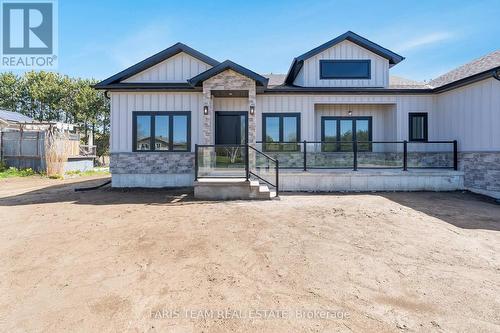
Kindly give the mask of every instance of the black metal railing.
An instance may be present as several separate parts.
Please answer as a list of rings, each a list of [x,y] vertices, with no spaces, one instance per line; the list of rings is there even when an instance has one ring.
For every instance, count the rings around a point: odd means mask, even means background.
[[[204,178],[244,178],[248,181],[252,178],[259,180],[274,188],[278,197],[279,192],[279,162],[275,159],[252,146],[248,145],[201,145],[195,144],[195,181]]]
[[[350,169],[354,170],[363,169],[402,169],[406,171],[410,169],[423,169],[427,168],[440,169],[458,169],[458,149],[457,141],[427,141],[423,142],[407,141],[304,141],[297,142],[269,142],[257,141],[256,148],[264,152],[270,157],[279,161],[280,169],[301,169],[305,171],[312,169]]]

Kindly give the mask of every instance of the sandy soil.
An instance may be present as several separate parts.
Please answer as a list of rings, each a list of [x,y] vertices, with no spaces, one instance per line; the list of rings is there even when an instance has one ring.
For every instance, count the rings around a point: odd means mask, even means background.
[[[467,193],[394,193],[343,195],[285,195],[279,201],[257,202],[200,202],[181,191],[117,191],[106,188],[90,192],[74,192],[73,188],[101,183],[104,179],[51,180],[32,178],[0,180],[0,332],[352,332],[436,331],[489,332],[500,331],[500,206],[484,198]]]

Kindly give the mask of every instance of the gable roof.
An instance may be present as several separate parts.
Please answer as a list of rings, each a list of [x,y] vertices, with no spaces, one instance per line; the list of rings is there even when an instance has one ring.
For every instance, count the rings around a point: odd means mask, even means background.
[[[482,57],[476,59],[459,67],[448,72],[430,81],[429,83],[432,87],[436,88],[441,87],[454,82],[470,77],[483,72],[500,67],[500,50],[497,50]]]
[[[201,86],[202,82],[226,70],[230,69],[255,81],[257,85],[263,86],[264,88],[267,87],[268,79],[248,69],[229,60],[226,60],[218,65],[211,68],[188,80],[189,83],[193,86]]]
[[[285,83],[289,85],[292,85],[302,66],[304,61],[343,41],[347,40],[356,44],[380,56],[389,60],[389,64],[394,65],[404,60],[404,57],[381,46],[351,31],[347,31],[347,32],[315,48],[293,59],[293,61],[286,78]]]
[[[4,110],[0,110],[0,119],[5,121],[8,122],[18,122],[16,123],[23,122],[33,122],[33,119],[20,113],[16,112],[8,111]]]
[[[130,67],[98,83],[93,87],[100,89],[105,89],[108,85],[115,84],[151,67],[181,52],[188,54],[193,57],[212,66],[220,65],[218,61],[203,54],[182,43],[177,43],[172,46]]]

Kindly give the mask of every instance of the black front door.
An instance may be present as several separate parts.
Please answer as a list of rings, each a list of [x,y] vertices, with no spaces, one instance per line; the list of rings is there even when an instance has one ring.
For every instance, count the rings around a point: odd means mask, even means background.
[[[224,144],[228,145],[237,144],[235,145],[244,144],[247,142],[247,112],[216,112],[215,131],[215,144]]]

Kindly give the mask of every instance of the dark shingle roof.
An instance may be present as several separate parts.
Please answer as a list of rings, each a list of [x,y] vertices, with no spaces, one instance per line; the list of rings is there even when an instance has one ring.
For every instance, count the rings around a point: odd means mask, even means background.
[[[500,49],[484,56],[474,60],[457,68],[430,81],[429,83],[433,88],[437,88],[445,85],[486,71],[500,66]]]
[[[17,112],[8,111],[4,110],[0,110],[0,119],[10,122],[33,122],[33,119],[27,116],[21,114]]]

